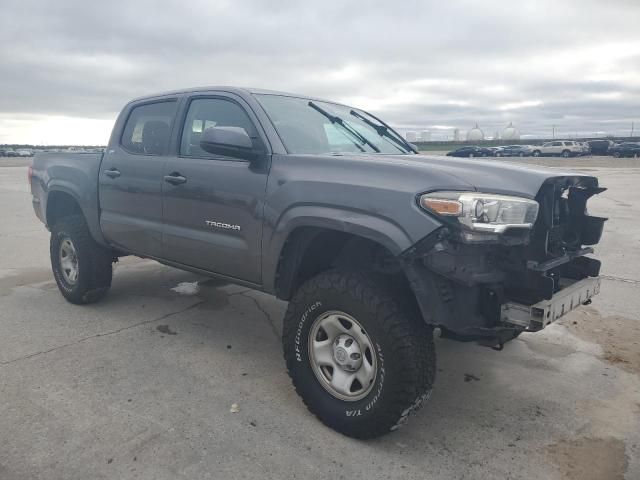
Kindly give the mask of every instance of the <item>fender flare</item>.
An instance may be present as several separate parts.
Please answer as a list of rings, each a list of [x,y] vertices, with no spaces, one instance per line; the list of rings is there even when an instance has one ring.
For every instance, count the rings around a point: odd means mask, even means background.
[[[276,278],[279,264],[284,246],[291,234],[299,228],[310,227],[347,233],[373,241],[387,248],[392,255],[398,256],[414,243],[408,235],[397,223],[390,219],[359,211],[327,206],[305,205],[299,205],[289,209],[278,219],[264,248],[263,263],[264,290],[271,293],[276,293]]]
[[[77,191],[72,183],[59,179],[52,179],[47,185],[44,209],[43,210],[46,220],[48,216],[49,199],[52,193],[58,192],[67,194],[75,200],[79,207],[84,217],[90,232],[95,241],[104,246],[108,245],[102,234],[99,224],[97,209],[92,209],[90,205],[87,205],[88,201],[82,199],[81,195]],[[51,229],[51,224],[46,226]]]

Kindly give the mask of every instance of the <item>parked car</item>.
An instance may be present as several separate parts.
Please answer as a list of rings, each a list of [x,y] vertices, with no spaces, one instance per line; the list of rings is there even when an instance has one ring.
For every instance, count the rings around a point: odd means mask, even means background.
[[[580,142],[582,147],[582,155],[591,155],[591,148],[588,142]]]
[[[12,149],[7,149],[5,152],[5,156],[8,157],[17,157],[18,155],[16,151]]]
[[[15,151],[17,157],[31,157],[33,156],[33,152],[31,150],[27,149],[19,149]]]
[[[603,139],[601,140],[591,140],[587,142],[590,147],[591,153],[595,155],[606,155],[610,153],[608,150],[616,144],[612,141]]]
[[[623,143],[617,144],[609,149],[610,154],[617,158],[624,157],[636,157],[636,158],[640,156],[640,143],[632,142],[625,142]]]
[[[545,143],[541,146],[537,146],[533,147],[532,155],[537,157],[540,156],[562,156],[566,158],[581,155],[584,153],[583,148],[580,142],[570,141],[554,141]]]
[[[503,147],[499,146],[494,146],[490,147],[487,147],[487,149],[491,152],[490,156],[500,157],[501,156],[502,156],[501,150],[502,152]]]
[[[530,156],[533,150],[531,146],[527,145],[511,145],[507,146],[502,146],[498,156],[517,156],[521,157]]]
[[[599,261],[589,256],[599,241],[605,219],[588,215],[587,200],[602,191],[595,176],[505,163],[418,155],[411,145],[380,119],[362,110],[327,101],[274,92],[225,87],[208,87],[154,95],[130,101],[119,115],[105,153],[38,153],[28,174],[36,216],[51,230],[49,250],[54,278],[62,295],[73,304],[86,304],[103,298],[112,284],[112,263],[122,256],[135,255],[272,294],[289,303],[283,323],[282,340],[286,365],[293,384],[310,410],[324,423],[350,437],[371,438],[396,429],[430,397],[436,369],[433,329],[437,326],[449,339],[474,340],[498,349],[522,332],[536,332],[592,298],[599,290]]]
[[[448,152],[446,156],[461,157],[470,157],[468,158],[477,157],[484,157],[493,156],[493,152],[489,148],[476,146],[464,146],[452,151]]]

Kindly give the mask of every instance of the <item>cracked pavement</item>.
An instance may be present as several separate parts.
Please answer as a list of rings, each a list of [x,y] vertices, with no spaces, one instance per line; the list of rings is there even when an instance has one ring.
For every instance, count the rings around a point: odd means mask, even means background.
[[[65,303],[53,282],[48,259],[48,234],[32,213],[24,166],[0,166],[0,399],[0,480],[45,479],[102,479],[281,478],[552,479],[640,479],[640,332],[640,225],[637,221],[640,211],[640,165],[627,163],[604,169],[601,160],[580,159],[579,167],[594,174],[610,189],[592,203],[593,213],[611,217],[597,254],[603,261],[603,291],[589,307],[536,334],[525,334],[499,352],[474,345],[437,340],[438,376],[431,401],[400,430],[375,441],[363,442],[346,438],[324,427],[307,411],[290,384],[280,350],[281,323],[286,304],[264,294],[135,258],[125,258],[116,265],[112,290],[102,303],[80,307]],[[197,294],[185,295],[170,291],[180,283],[198,281]],[[236,414],[229,411],[234,402],[240,407]]]

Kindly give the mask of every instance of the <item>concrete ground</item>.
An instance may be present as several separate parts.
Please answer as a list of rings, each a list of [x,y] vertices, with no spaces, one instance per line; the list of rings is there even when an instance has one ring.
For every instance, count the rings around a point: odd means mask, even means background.
[[[438,376],[432,400],[402,429],[377,440],[364,442],[345,438],[320,424],[297,398],[286,373],[280,345],[281,318],[286,305],[268,296],[137,259],[126,259],[117,265],[111,294],[99,304],[81,307],[68,304],[58,292],[49,269],[47,232],[32,213],[24,160],[0,163],[0,479],[113,479],[300,478],[533,479],[634,480],[640,477],[640,163],[582,159],[554,162],[566,166],[573,162],[582,170],[598,176],[609,190],[590,203],[593,212],[611,217],[596,255],[603,260],[603,293],[591,305],[536,334],[524,334],[499,352],[474,345],[437,339]],[[187,285],[173,291],[181,282],[199,282],[197,288]]]

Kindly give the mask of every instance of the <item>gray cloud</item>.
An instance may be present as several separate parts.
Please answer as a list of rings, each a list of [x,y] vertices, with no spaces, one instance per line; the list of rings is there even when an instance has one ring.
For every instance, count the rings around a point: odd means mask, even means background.
[[[3,5],[0,28],[0,120],[28,115],[112,119],[128,98],[152,92],[197,85],[244,85],[298,92],[353,103],[373,111],[403,129],[426,129],[439,124],[467,129],[477,122],[490,134],[513,120],[525,134],[548,134],[553,124],[568,132],[624,132],[640,110],[640,39],[637,33],[640,2],[622,0],[603,2],[597,0],[500,2],[494,0],[434,2],[410,1],[395,5],[388,2],[206,1],[177,2],[131,1],[89,2],[77,0],[11,0]]]

